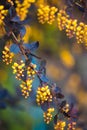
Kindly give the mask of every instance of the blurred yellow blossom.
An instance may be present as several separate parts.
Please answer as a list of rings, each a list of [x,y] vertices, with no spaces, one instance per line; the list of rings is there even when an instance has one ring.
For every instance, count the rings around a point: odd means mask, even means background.
[[[23,38],[24,43],[27,43],[29,40],[31,33],[31,27],[27,25],[25,26],[26,30],[26,33]]]
[[[60,52],[60,56],[61,60],[66,67],[71,68],[74,66],[75,62],[74,58],[71,53],[67,50],[63,50]]]

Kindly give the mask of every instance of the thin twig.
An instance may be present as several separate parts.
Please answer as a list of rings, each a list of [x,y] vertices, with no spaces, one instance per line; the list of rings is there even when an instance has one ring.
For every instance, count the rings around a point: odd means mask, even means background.
[[[23,41],[18,41],[18,40],[14,33],[13,32],[11,33],[16,42],[16,43],[20,49],[20,50],[24,56],[26,60],[28,60],[28,56],[25,54],[25,50],[23,46],[23,43],[20,43]]]

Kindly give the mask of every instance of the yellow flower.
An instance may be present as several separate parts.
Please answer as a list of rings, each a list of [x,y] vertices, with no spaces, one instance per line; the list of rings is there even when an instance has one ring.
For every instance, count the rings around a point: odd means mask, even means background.
[[[37,15],[38,17],[39,22],[43,24],[45,23],[52,24],[54,22],[55,18],[55,13],[56,13],[58,9],[57,8],[53,6],[54,7],[51,7],[47,5],[46,6],[41,4],[39,8],[38,9]]]
[[[64,129],[66,125],[66,123],[65,122],[60,120],[60,122],[59,120],[55,126],[54,125],[54,130],[66,130]]]
[[[48,109],[47,110],[47,111],[43,113],[44,120],[48,125],[52,119],[52,112],[54,112],[54,108],[50,108]]]
[[[25,0],[21,3],[19,0],[15,0],[16,6],[16,10],[17,14],[20,18],[21,20],[25,20],[25,19],[27,16],[28,10],[31,5],[31,3],[34,3],[36,1],[34,0]]]
[[[86,47],[87,45],[87,25],[84,25],[84,28],[83,33],[84,31],[83,37],[83,41]]]
[[[46,101],[51,102],[52,100],[52,96],[48,85],[45,85],[41,87],[38,87],[37,91],[36,100],[37,104],[39,105],[45,102]]]
[[[68,124],[68,126],[67,130],[76,130],[75,125],[76,127],[76,122],[72,122]]]
[[[66,23],[66,33],[69,38],[71,38],[75,35],[77,26],[77,20],[75,18],[74,20],[70,19],[68,20],[67,18]]]
[[[19,80],[21,80],[21,77],[24,77],[23,71],[24,72],[25,63],[21,60],[19,63],[15,62],[14,63],[12,67],[13,69],[13,73],[16,74],[16,78]]]
[[[5,10],[3,5],[0,5],[0,25],[3,25],[4,23],[5,16],[7,15],[8,11],[9,10]]]
[[[83,43],[84,41],[84,34],[85,36],[84,31],[85,24],[81,22],[80,22],[78,26],[77,25],[76,33],[76,37],[77,43]]]
[[[20,86],[22,90],[21,89],[22,95],[26,98],[28,98],[29,95],[32,90],[31,87],[32,89],[32,84],[33,80],[29,78],[24,82],[23,80],[22,83],[21,82]]]
[[[64,10],[60,10],[58,13],[57,18],[57,22],[59,30],[61,30],[65,29],[67,20],[69,17]]]
[[[30,66],[27,67],[27,74],[29,78],[34,78],[36,73],[34,69],[36,68],[36,64],[32,64],[32,67]],[[33,68],[32,68],[33,67]]]
[[[6,46],[5,46],[3,51],[2,52],[3,56],[2,54],[3,62],[5,62],[8,66],[11,62],[12,64],[12,58],[14,57],[14,53],[10,52],[9,48]]]

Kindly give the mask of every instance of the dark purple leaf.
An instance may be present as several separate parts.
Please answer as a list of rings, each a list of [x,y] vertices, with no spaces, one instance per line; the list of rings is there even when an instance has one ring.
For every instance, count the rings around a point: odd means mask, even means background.
[[[43,111],[48,111],[46,110],[50,107],[49,106],[48,102],[46,102],[42,104],[41,103],[41,107]]]
[[[26,30],[24,26],[23,25],[20,29],[20,34],[22,38],[25,34],[26,32]]]
[[[66,104],[66,100],[65,100],[61,102],[60,107],[61,108],[63,108]]]
[[[60,88],[54,84],[53,83],[52,88],[53,92],[56,94],[57,93],[61,93],[61,88]]]
[[[39,70],[40,72],[41,73],[45,75],[46,75],[46,60],[42,60],[40,64]]]
[[[20,22],[20,18],[17,16],[14,17],[10,20],[13,22]]]
[[[16,54],[19,53],[20,49],[19,49],[18,45],[14,44],[12,44],[10,48],[10,51]]]
[[[9,8],[8,12],[10,16],[11,19],[15,14],[15,8],[13,6]]]
[[[68,118],[70,118],[71,117],[69,113],[63,112],[63,115]]]
[[[44,67],[46,67],[46,60],[42,60],[40,66],[41,64],[42,69]]]
[[[75,118],[77,118],[78,111],[76,107],[75,109],[74,105],[73,108],[69,110],[68,115],[70,115],[70,117]]]
[[[64,98],[64,96],[61,92],[61,89],[57,86],[55,85],[57,84],[53,84],[52,87],[52,91],[53,95],[57,98]]]
[[[59,98],[64,98],[64,95],[61,93],[56,93],[56,97]]]
[[[54,117],[54,124],[57,124],[58,115],[56,114]]]
[[[66,0],[66,5],[68,6],[72,6],[75,1],[76,0]]]
[[[78,7],[81,12],[85,12],[85,9],[82,7]]]
[[[49,82],[49,80],[45,75],[41,74],[40,73],[40,78],[42,81],[43,82]]]
[[[27,48],[25,49],[29,49],[31,51],[35,51],[39,46],[39,42],[37,42],[39,41],[28,44],[25,44],[23,45]]]
[[[16,88],[16,95],[20,98],[24,97],[22,95],[21,89],[18,85]]]

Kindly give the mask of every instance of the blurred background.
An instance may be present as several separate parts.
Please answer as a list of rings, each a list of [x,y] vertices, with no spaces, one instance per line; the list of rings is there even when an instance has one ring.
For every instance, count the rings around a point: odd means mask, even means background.
[[[77,44],[75,40],[76,39],[70,39],[67,37],[65,32],[63,30],[62,32],[58,30],[56,22],[53,22],[55,23],[51,25],[45,24],[43,25],[39,23],[36,17],[35,16],[35,20],[30,23],[29,22],[30,26],[26,26],[27,31],[27,35],[25,36],[26,42],[27,40],[30,42],[34,41],[38,41],[40,42],[40,46],[36,53],[36,54],[44,59],[46,59],[47,63],[46,67],[47,69],[47,76],[59,86],[60,86],[64,94],[66,99],[70,102],[73,102],[78,109],[78,124],[79,130],[87,130],[87,49],[81,44]],[[0,130],[53,130],[53,122],[50,123],[50,125],[46,125],[43,120],[43,117],[41,108],[37,107],[34,101],[34,97],[27,99],[27,100],[22,97],[20,93],[19,86],[20,83],[16,80],[14,75],[12,73],[12,69],[10,64],[10,66],[6,66],[2,61],[2,53],[1,53],[4,47],[5,43],[4,39],[0,39],[0,91],[4,90],[3,95],[4,93],[4,101],[6,101],[6,103],[7,107],[3,106],[4,109],[0,109]],[[51,4],[55,5],[59,8],[62,8],[62,2],[59,2],[55,0]],[[37,83],[32,84],[35,89],[38,85],[38,80]],[[77,15],[78,20],[80,11],[78,10]],[[0,102],[2,102],[2,99],[0,95]],[[31,10],[35,10],[33,6]],[[32,13],[34,16],[36,15]]]

